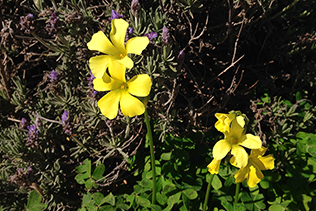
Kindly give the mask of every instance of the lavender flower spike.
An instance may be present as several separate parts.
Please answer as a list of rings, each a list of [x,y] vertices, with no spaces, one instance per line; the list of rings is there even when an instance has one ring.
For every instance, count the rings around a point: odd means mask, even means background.
[[[112,10],[111,15],[112,16],[108,19],[111,21],[114,19],[118,19],[123,18],[123,15],[121,15],[114,10]]]
[[[28,134],[28,138],[26,144],[26,146],[37,147],[38,147],[37,138],[38,140],[38,135],[39,131],[35,125],[30,125],[32,126],[28,126],[27,129],[29,130]]]
[[[149,43],[152,43],[152,40],[156,38],[157,37],[157,33],[156,33],[152,31],[150,33],[146,33],[145,36],[147,36],[149,40]]]
[[[135,16],[136,17],[138,13],[138,12],[141,8],[140,3],[139,4],[138,0],[132,0],[131,5],[131,11],[134,17]]]
[[[22,118],[20,123],[20,127],[23,128],[26,126],[27,120],[24,118]]]
[[[69,122],[69,118],[68,120],[69,116],[69,112],[65,110],[62,115],[61,120],[62,123],[65,124]]]
[[[48,77],[49,79],[50,77],[50,82],[56,81],[58,79],[59,73],[58,73],[54,70],[52,70],[52,71]]]
[[[162,30],[162,42],[164,45],[168,45],[169,41],[169,34],[168,30],[166,26],[164,26]]]

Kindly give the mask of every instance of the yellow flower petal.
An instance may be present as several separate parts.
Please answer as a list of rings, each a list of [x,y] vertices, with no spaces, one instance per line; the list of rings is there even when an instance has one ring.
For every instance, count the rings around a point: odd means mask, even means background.
[[[143,103],[138,99],[129,94],[127,91],[122,91],[121,94],[120,108],[124,116],[134,117],[134,116],[143,114],[145,111],[145,107]]]
[[[241,142],[239,142],[239,144],[247,148],[252,149],[258,149],[262,147],[262,143],[259,137],[257,136],[255,136],[251,134],[246,134],[245,137],[246,135],[245,139]]]
[[[115,60],[112,60],[109,64],[109,69],[108,67],[109,73],[111,76],[113,78],[117,80],[122,82],[126,82],[125,75],[126,71],[126,67],[120,63]]]
[[[221,161],[222,160],[213,159],[209,165],[206,167],[208,167],[208,171],[212,174],[218,174]]]
[[[236,183],[240,183],[244,181],[248,176],[249,172],[249,168],[245,167],[246,168],[242,168],[237,171],[234,176],[235,180]]]
[[[127,67],[125,68],[131,69],[134,65],[134,63],[132,59],[127,56],[124,56],[123,58],[115,60],[118,62],[125,66]]]
[[[116,49],[110,41],[101,30],[93,35],[91,40],[87,44],[89,50],[94,50],[107,54],[113,54],[111,55],[119,54],[118,50]]]
[[[248,163],[248,155],[244,148],[240,146],[236,145],[232,145],[232,147],[231,154],[236,157],[234,158],[236,159],[234,163],[236,167],[241,168],[245,167]]]
[[[97,91],[105,91],[116,90],[120,90],[120,86],[121,87],[123,82],[117,81],[119,80],[111,79],[111,82],[107,83],[106,84],[102,78],[97,78],[93,80],[94,89]]]
[[[255,167],[255,166],[250,165],[252,166],[249,167],[249,172],[247,182],[248,186],[252,188],[256,186],[261,180],[264,177],[260,169]]]
[[[244,129],[244,128],[239,125],[236,119],[235,119],[231,122],[230,131],[229,133],[231,133],[229,134],[237,138],[238,139],[243,135]],[[237,141],[240,142],[240,140]]]
[[[127,53],[131,53],[135,54],[140,55],[145,48],[146,48],[149,43],[149,39],[145,36],[146,37],[134,37],[128,40],[126,44],[126,51]]]
[[[111,31],[110,34],[110,38],[113,44],[122,54],[126,54],[125,45],[125,38],[127,29],[129,24],[124,20],[122,19],[113,19],[111,23],[112,25]]]
[[[237,122],[243,129],[245,125],[245,121],[243,116],[237,116],[236,119]]]
[[[224,158],[230,150],[231,150],[232,146],[229,142],[224,139],[223,139],[219,141],[214,145],[213,150],[213,157],[218,160],[220,160]]]
[[[215,128],[219,131],[223,133],[225,132],[229,132],[230,131],[230,127],[231,121],[236,117],[234,116],[236,115],[232,114],[216,113],[215,116],[218,120],[215,124]]]
[[[274,160],[273,155],[269,154],[271,155],[263,156],[265,157],[260,157],[259,159],[263,165],[263,166],[260,167],[261,170],[270,170],[274,168]]]
[[[151,89],[152,83],[150,78],[149,75],[145,74],[142,74],[134,76],[131,80],[130,80],[127,82],[128,86],[128,92],[133,95],[140,97],[145,97],[149,95]]]
[[[117,116],[119,103],[120,97],[121,97],[120,90],[115,90],[108,93],[104,96],[98,101],[98,106],[100,109],[102,114],[108,118],[109,119],[113,119]]]
[[[93,75],[97,78],[102,78],[104,75],[111,59],[111,56],[107,55],[101,55],[99,56],[91,57],[89,61],[89,66]]]

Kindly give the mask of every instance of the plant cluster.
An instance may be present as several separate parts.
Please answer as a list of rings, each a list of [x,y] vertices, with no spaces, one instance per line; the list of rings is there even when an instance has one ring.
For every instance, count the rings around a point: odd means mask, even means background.
[[[316,210],[315,193],[316,154],[315,108],[315,94],[316,8],[314,2],[309,0],[279,1],[159,0],[105,1],[69,0],[33,1],[10,0],[0,2],[0,25],[0,198],[0,210],[183,210]]]

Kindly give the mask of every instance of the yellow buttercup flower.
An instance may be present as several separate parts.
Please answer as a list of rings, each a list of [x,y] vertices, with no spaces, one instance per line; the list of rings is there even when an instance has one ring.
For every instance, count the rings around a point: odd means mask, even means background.
[[[113,63],[113,67],[118,71],[114,71],[110,78],[110,82],[106,83],[102,78],[96,78],[93,82],[95,91],[110,91],[98,101],[98,105],[103,115],[110,119],[112,119],[117,116],[119,104],[123,115],[131,117],[145,113],[145,105],[137,98],[134,96],[141,97],[145,97],[149,95],[151,88],[152,83],[150,77],[146,74],[141,74],[134,77],[127,82],[125,78],[125,74],[123,74],[125,66],[118,63]]]
[[[227,114],[221,113],[216,113],[215,116],[218,120],[215,124],[215,128],[219,131],[223,133],[225,132],[229,132],[230,130],[230,126],[232,121],[236,119],[237,122],[243,129],[245,125],[245,117],[239,112],[232,111]]]
[[[238,183],[243,182],[247,177],[247,182],[248,186],[253,188],[254,187],[261,181],[264,176],[261,171],[262,170],[270,170],[274,168],[274,160],[273,155],[271,155],[263,156],[268,148],[262,147],[259,149],[255,149],[251,150],[251,153],[249,157],[248,164],[244,167],[239,169],[234,176],[236,181],[236,183]],[[235,159],[233,156],[231,160],[232,165],[236,166],[237,167],[235,164]]]
[[[93,35],[91,41],[87,45],[90,50],[95,50],[103,53],[107,55],[101,55],[90,58],[89,65],[93,75],[97,78],[103,78],[106,82],[110,82],[110,77],[106,74],[106,69],[108,68],[109,73],[111,76],[113,72],[116,71],[112,64],[119,63],[123,65],[127,68],[132,68],[134,64],[132,60],[128,56],[128,54],[135,54],[140,55],[147,46],[149,44],[149,40],[146,36],[142,37],[135,37],[128,40],[125,46],[125,39],[126,31],[128,27],[128,23],[122,19],[113,19],[111,23],[112,25],[110,36],[110,41],[101,30]]]
[[[231,122],[230,127],[230,132],[224,132],[224,139],[221,140],[216,143],[213,148],[213,155],[214,159],[219,160],[223,159],[231,150],[231,154],[236,157],[236,166],[240,168],[244,167],[247,165],[248,161],[248,155],[246,151],[243,147],[245,147],[251,149],[257,149],[261,148],[262,144],[262,143],[259,137],[251,134],[245,134],[245,129],[238,123],[236,118]]]
[[[212,174],[218,174],[221,161],[222,160],[213,159],[209,165],[206,167],[208,167],[208,171]]]

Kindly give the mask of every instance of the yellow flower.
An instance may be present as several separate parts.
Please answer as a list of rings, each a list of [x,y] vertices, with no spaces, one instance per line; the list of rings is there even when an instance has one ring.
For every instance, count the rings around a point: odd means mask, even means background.
[[[98,105],[103,115],[110,119],[115,118],[118,112],[118,108],[119,104],[123,115],[131,117],[145,113],[145,105],[138,99],[133,96],[141,97],[145,97],[149,95],[151,88],[152,83],[150,77],[146,74],[141,74],[134,77],[128,81],[126,81],[124,71],[125,66],[118,63],[113,63],[113,67],[118,71],[112,73],[109,84],[107,83],[101,78],[96,78],[93,82],[95,91],[110,91],[98,101]]]
[[[261,171],[262,170],[266,170],[273,169],[274,167],[274,160],[273,155],[268,155],[263,157],[267,149],[268,148],[262,147],[259,149],[255,149],[251,150],[251,154],[250,154],[247,166],[238,170],[234,176],[236,181],[236,183],[238,183],[243,182],[247,177],[247,182],[248,186],[253,188],[254,187],[259,183],[264,176]],[[235,159],[233,156],[231,160],[232,165],[236,166],[237,167],[235,164]]]
[[[221,113],[216,113],[215,116],[218,120],[215,124],[215,128],[219,131],[223,133],[225,132],[229,132],[230,130],[231,122],[236,119],[237,123],[243,128],[245,127],[245,117],[239,112],[232,111],[227,114]]]
[[[259,137],[251,134],[245,134],[245,131],[243,127],[238,123],[236,118],[231,122],[230,127],[230,132],[224,132],[224,139],[221,140],[216,143],[213,148],[213,156],[216,160],[220,160],[223,159],[231,150],[231,154],[236,157],[236,166],[240,168],[244,167],[247,165],[248,159],[248,155],[246,151],[243,147],[245,147],[251,149],[257,149],[261,148],[262,144],[262,143]]]
[[[111,23],[112,25],[110,36],[110,41],[101,30],[93,35],[91,41],[87,45],[90,50],[95,50],[103,53],[107,55],[101,55],[90,58],[89,65],[93,75],[97,78],[101,78],[104,77],[105,82],[109,82],[110,80],[106,73],[106,68],[108,68],[109,73],[110,77],[114,71],[116,71],[112,64],[116,63],[120,63],[128,68],[132,68],[134,64],[132,60],[128,56],[129,53],[140,55],[147,46],[149,42],[148,38],[146,36],[142,37],[136,37],[129,39],[124,45],[125,39],[126,31],[128,27],[128,23],[122,19],[113,19]]]
[[[221,161],[222,160],[219,160],[213,159],[209,165],[206,167],[208,167],[208,171],[212,174],[218,174]]]

